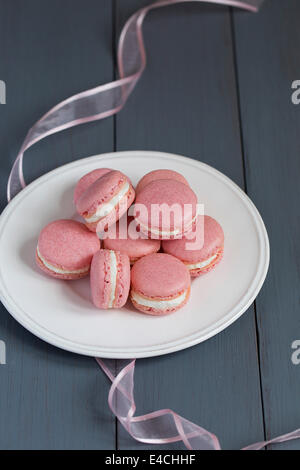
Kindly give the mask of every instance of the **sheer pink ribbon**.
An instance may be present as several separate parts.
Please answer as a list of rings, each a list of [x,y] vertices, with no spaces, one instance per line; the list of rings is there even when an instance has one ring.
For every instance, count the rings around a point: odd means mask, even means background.
[[[26,186],[23,171],[23,160],[24,152],[37,142],[50,135],[72,127],[81,124],[105,118],[114,115],[122,109],[146,67],[146,57],[142,29],[144,20],[149,11],[162,7],[179,3],[184,3],[193,1],[211,3],[239,7],[253,12],[257,11],[263,0],[246,0],[242,1],[230,0],[159,0],[139,10],[131,16],[124,26],[119,40],[118,57],[119,80],[114,81],[74,95],[55,106],[33,125],[26,136],[16,159],[9,177],[7,192],[8,202],[21,190]]]
[[[123,360],[119,361],[107,360],[96,358],[96,361],[112,382],[109,394],[108,401],[110,409],[130,435],[137,441],[148,444],[169,444],[177,442],[183,443],[188,450],[221,450],[220,444],[218,439],[215,435],[180,416],[170,409],[164,409],[143,415],[139,416],[135,416],[136,407],[134,397],[134,378],[135,360]],[[258,442],[242,449],[243,450],[259,450],[270,444],[280,443],[300,438],[300,428],[293,432],[267,441]]]
[[[165,6],[192,1],[212,3],[242,8],[253,12],[257,11],[263,0],[161,0],[140,9],[129,18],[121,33],[118,50],[118,64],[120,79],[113,82],[102,85],[75,95],[58,104],[42,117],[29,131],[22,145],[9,177],[7,189],[8,202],[20,191],[26,186],[23,173],[23,160],[24,152],[37,142],[50,135],[77,125],[105,118],[114,115],[122,109],[146,67],[146,56],[142,31],[143,22],[149,11]],[[97,358],[97,362],[113,383],[109,393],[109,405],[112,411],[131,436],[138,441],[149,444],[168,444],[181,441],[187,449],[207,449],[220,450],[220,445],[216,436],[182,417],[168,409],[160,410],[139,417],[134,416],[136,409],[133,392],[134,388],[134,375],[135,361],[123,361],[105,360]],[[259,442],[245,449],[260,449],[268,444],[282,442],[300,437],[300,429],[294,432],[269,441]]]

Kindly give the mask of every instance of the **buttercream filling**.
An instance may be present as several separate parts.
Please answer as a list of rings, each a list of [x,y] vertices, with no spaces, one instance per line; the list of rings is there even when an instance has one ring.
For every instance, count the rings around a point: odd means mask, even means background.
[[[89,272],[90,266],[88,266],[84,268],[76,270],[72,270],[72,271],[59,268],[52,265],[45,260],[41,255],[39,249],[39,247],[37,247],[37,253],[39,258],[45,266],[46,267],[50,270],[58,274],[81,274]]]
[[[142,224],[137,218],[136,222],[141,226],[144,231],[148,231],[152,234],[162,236],[174,236],[178,235],[182,233],[182,230],[178,229],[177,229],[173,231],[163,231],[149,227],[144,224]],[[195,221],[198,215],[197,213],[187,227],[184,226],[185,230],[186,229],[192,225]]]
[[[134,291],[131,292],[131,297],[133,301],[142,306],[153,308],[159,310],[167,310],[167,309],[176,307],[182,304],[186,298],[188,293],[188,289],[185,291],[179,296],[175,298],[166,300],[159,300],[147,299],[141,296],[137,293]]]
[[[202,262],[197,263],[193,264],[186,264],[187,268],[190,270],[205,268],[207,266],[217,257],[217,254],[214,255],[208,259]]]
[[[86,222],[91,223],[96,222],[102,218],[105,217],[117,207],[123,197],[126,195],[130,188],[130,186],[128,182],[126,182],[117,194],[107,203],[100,205],[96,211],[92,216],[88,217],[85,218]]]
[[[118,270],[117,265],[117,259],[116,255],[114,251],[110,251],[110,279],[111,285],[110,296],[108,306],[108,308],[113,308],[116,293],[117,275]]]

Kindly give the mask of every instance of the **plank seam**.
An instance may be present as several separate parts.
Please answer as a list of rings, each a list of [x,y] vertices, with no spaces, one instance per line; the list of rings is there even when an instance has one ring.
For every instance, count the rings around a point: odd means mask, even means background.
[[[117,53],[117,49],[116,45],[117,41],[117,31],[116,33],[117,25],[117,9],[116,0],[112,0],[112,35],[111,39],[112,43],[112,52],[113,60],[112,65],[113,71],[112,69],[113,81],[117,80],[117,65],[116,61]],[[116,152],[117,148],[117,117],[116,113],[113,117],[113,152]],[[117,417],[115,417],[115,451],[119,450],[118,437],[119,425]],[[117,360],[115,360],[115,374],[117,370]]]
[[[243,173],[243,177],[245,193],[248,195],[247,179],[245,150],[244,141],[244,136],[242,122],[241,100],[239,79],[238,72],[237,56],[236,39],[234,21],[234,14],[233,9],[234,8],[230,7],[230,23],[232,42],[233,59],[235,80],[236,84],[237,107],[238,111],[238,118],[240,138],[242,161]],[[255,300],[253,304],[254,308],[254,316],[256,336],[256,342],[257,356],[259,375],[260,393],[262,412],[263,424],[264,440],[267,440],[266,431],[265,408],[262,380],[261,360],[260,347],[260,339],[258,323],[257,312],[257,306]]]

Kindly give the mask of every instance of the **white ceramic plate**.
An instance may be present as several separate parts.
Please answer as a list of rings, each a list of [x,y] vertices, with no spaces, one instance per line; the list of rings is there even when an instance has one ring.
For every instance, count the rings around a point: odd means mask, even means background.
[[[0,218],[0,297],[7,310],[27,329],[42,339],[58,347],[85,355],[110,358],[150,357],[169,353],[195,345],[220,332],[240,317],[255,299],[265,279],[269,262],[269,245],[267,233],[259,213],[246,194],[228,178],[211,167],[197,161],[180,156],[156,152],[137,151],[107,154],[84,159],[61,167],[43,176],[24,189],[7,207]],[[193,281],[190,302],[182,309],[166,317],[154,317],[138,313],[129,303],[121,310],[100,311],[91,304],[88,279],[68,282],[49,278],[39,271],[35,264],[35,252],[38,234],[44,225],[58,218],[70,218],[74,216],[74,208],[72,200],[74,185],[81,176],[98,167],[108,167],[121,170],[130,176],[134,185],[146,173],[155,169],[170,168],[181,173],[186,177],[197,194],[200,202],[205,204],[205,212],[218,220],[224,229],[225,237],[225,249],[223,261],[211,272]]]

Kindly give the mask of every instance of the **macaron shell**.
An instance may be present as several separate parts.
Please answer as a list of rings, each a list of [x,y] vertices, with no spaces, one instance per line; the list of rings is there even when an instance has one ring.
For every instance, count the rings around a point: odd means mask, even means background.
[[[189,269],[191,277],[197,277],[210,271],[222,260],[224,248],[224,233],[221,226],[216,220],[209,216],[199,216],[197,219],[197,223],[193,231],[195,237],[187,239],[185,236],[182,240],[164,241],[162,245],[164,252],[171,254],[179,259],[187,265],[202,263],[208,260],[212,257],[216,255],[216,258],[212,260],[210,264],[201,268]],[[188,244],[195,245],[196,242],[203,247],[197,250],[188,247]]]
[[[129,208],[133,203],[135,198],[135,192],[133,187],[130,183],[129,189],[126,195],[122,198],[120,202],[113,211],[99,221],[94,223],[85,223],[89,230],[95,232],[101,233],[107,228],[114,224],[126,213]]]
[[[104,248],[119,251],[129,256],[131,262],[135,261],[141,257],[150,254],[158,252],[161,244],[159,240],[144,239],[141,233],[137,232],[135,222],[133,217],[128,217],[125,215],[126,220],[122,220],[117,224],[115,232],[112,233],[112,238],[103,238],[103,244]],[[140,238],[135,239],[136,235]]]
[[[148,184],[137,194],[135,205],[136,211],[135,216],[137,223],[140,223],[140,228],[142,232],[148,235],[152,238],[168,239],[172,236],[172,232],[177,231],[176,235],[181,237],[183,233],[191,230],[192,222],[196,215],[197,207],[197,197],[190,187],[180,182],[170,179],[153,181]],[[156,221],[152,215],[154,206],[165,210],[165,216],[162,217],[163,220]],[[171,207],[178,207],[178,210],[174,216],[168,217]],[[158,220],[158,212],[154,212]],[[140,204],[142,211],[138,208]]]
[[[119,260],[118,265],[118,277],[117,281],[115,297],[114,308],[121,308],[125,305],[127,301],[129,296],[130,286],[130,261],[127,255],[122,253],[118,253]]]
[[[90,280],[92,300],[95,306],[101,309],[108,309],[109,305],[112,285],[111,280],[110,250],[100,250],[93,258],[91,266]],[[125,255],[116,252],[117,262],[117,273],[115,297],[113,308],[122,308],[126,303],[128,298],[130,286],[130,267],[129,258]]]
[[[107,173],[103,176],[95,181],[82,195],[77,202],[76,207],[79,214],[83,216],[88,215],[93,215],[101,204],[107,203],[117,194],[125,183],[128,182],[130,183],[128,178],[124,174],[116,170],[114,170]]]
[[[178,295],[190,287],[190,275],[186,266],[178,259],[170,255],[162,253],[156,253],[144,257],[138,260],[134,265],[131,271],[131,279],[132,289],[136,292],[146,297],[166,300]]]
[[[78,213],[86,219],[94,215],[97,209],[103,205],[109,203],[113,197],[117,195],[125,184],[130,185],[127,194],[123,197],[118,205],[109,214],[98,221],[90,222],[84,221],[89,230],[96,232],[96,231],[100,232],[114,223],[124,214],[133,202],[135,197],[135,192],[130,181],[123,173],[114,170],[109,172],[94,182],[82,195],[77,202],[76,207]]]
[[[187,264],[193,264],[205,261],[215,254],[224,247],[224,233],[220,224],[213,218],[207,215],[203,216],[198,216],[196,225],[193,228],[194,237],[191,237],[191,233],[186,237],[176,240],[167,240],[162,242],[162,248],[164,252],[176,257]],[[197,236],[201,247],[198,249],[187,249],[187,244],[194,244]]]
[[[136,194],[137,194],[148,184],[153,181],[163,179],[172,179],[180,182],[189,186],[189,184],[185,177],[179,173],[173,170],[165,169],[161,169],[159,170],[155,170],[150,172],[142,177],[138,184],[136,188]]]
[[[209,272],[219,264],[223,257],[224,251],[224,247],[220,248],[215,259],[207,266],[204,268],[190,270],[190,273],[191,277],[195,278],[200,276],[204,274]]]
[[[169,308],[165,310],[156,309],[152,307],[146,307],[134,301],[134,300],[131,296],[131,301],[135,308],[143,313],[154,316],[164,316],[179,310],[180,309],[188,302],[190,295],[190,287],[189,287],[186,295],[184,300],[179,306],[171,308]],[[155,300],[160,300],[158,299],[152,299]]]
[[[90,277],[91,293],[93,302],[96,307],[106,309],[108,308],[110,293],[110,274],[109,257],[109,253],[101,249],[93,258],[91,265]]]
[[[84,192],[98,179],[103,176],[107,173],[113,170],[105,168],[100,168],[92,171],[82,177],[78,182],[75,188],[74,193],[74,201],[75,205]]]
[[[36,262],[39,268],[46,274],[54,278],[64,280],[76,280],[81,279],[85,277],[89,274],[89,269],[87,272],[83,273],[68,273],[61,274],[63,273],[57,273],[47,268],[43,263],[36,252]]]
[[[40,256],[50,265],[63,270],[70,272],[83,269],[90,265],[94,254],[100,249],[100,241],[96,234],[91,233],[82,223],[73,220],[63,219],[48,224],[40,233],[38,241],[38,248]],[[43,270],[54,277],[65,278],[83,276],[82,274],[60,274],[50,270],[44,265],[42,260],[38,257],[38,266],[44,266]]]

